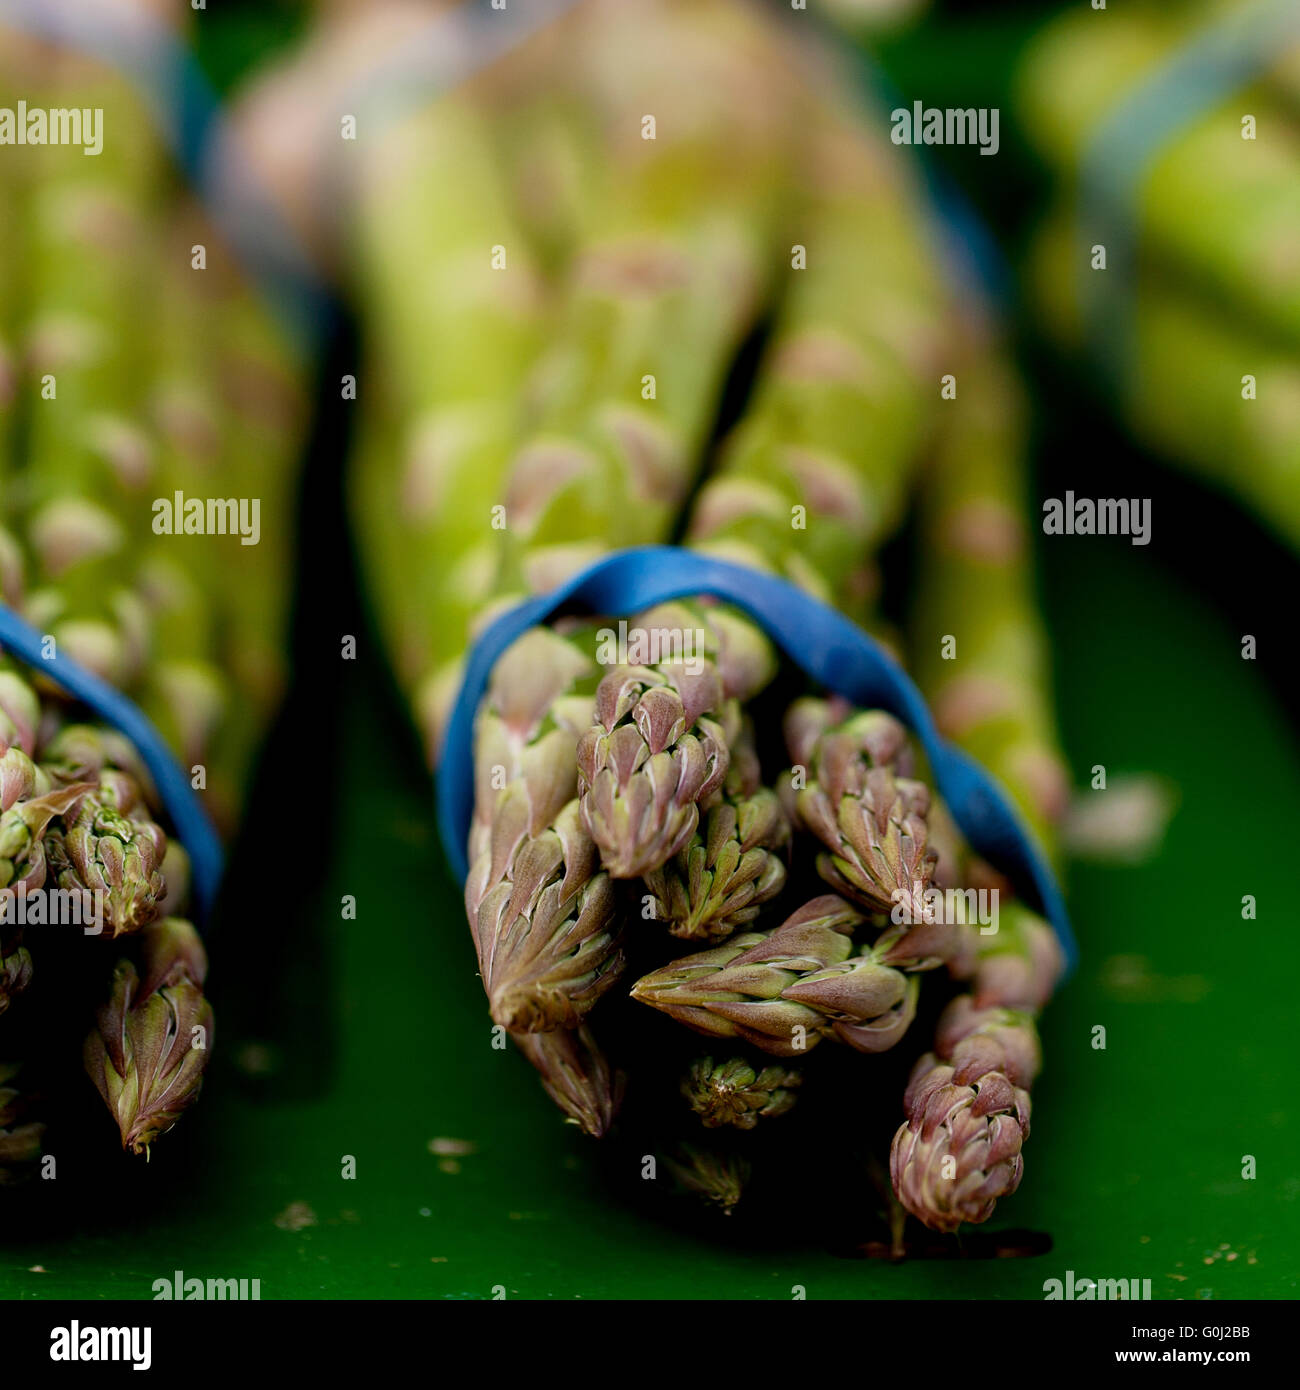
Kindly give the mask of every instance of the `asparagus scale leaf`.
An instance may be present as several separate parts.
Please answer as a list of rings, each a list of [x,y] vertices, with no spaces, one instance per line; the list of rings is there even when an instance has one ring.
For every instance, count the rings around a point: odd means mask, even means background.
[[[213,1014],[202,990],[207,968],[206,954],[194,926],[180,918],[166,918],[142,929],[144,978],[129,959],[117,965],[110,1001],[98,1011],[96,1029],[87,1037],[82,1054],[86,1070],[116,1120],[124,1149],[147,1155],[155,1138],[169,1130],[198,1097],[212,1046]]]

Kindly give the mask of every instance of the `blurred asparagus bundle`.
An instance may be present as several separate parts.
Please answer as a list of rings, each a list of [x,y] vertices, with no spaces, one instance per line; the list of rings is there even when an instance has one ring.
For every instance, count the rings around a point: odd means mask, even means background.
[[[936,448],[956,467],[962,418],[940,397],[941,373],[955,369],[987,412],[982,501],[1014,514],[1017,471],[996,456],[1020,441],[998,425],[1010,382],[967,349],[911,168],[868,126],[836,61],[744,0],[591,0],[437,100],[413,92],[394,50],[424,51],[433,4],[336,9],[282,73],[259,83],[245,107],[246,128],[268,167],[277,157],[268,133],[299,96],[334,112],[368,91],[403,95],[357,114],[364,159],[285,171],[286,204],[356,299],[362,327],[366,408],[350,471],[350,505],[377,623],[434,765],[467,645],[495,613],[621,547],[672,540],[786,578],[861,622],[878,624],[876,552],[896,530]],[[700,595],[612,618],[565,618],[524,635],[498,660],[477,717],[465,905],[490,1015],[534,1065],[551,1100],[583,1131],[658,1154],[675,1184],[730,1212],[776,1162],[768,1142],[820,1110],[839,1058],[882,1069],[976,963],[963,933],[930,904],[943,862],[931,841],[943,815],[904,729],[888,715],[810,696],[749,616]],[[1014,689],[983,749],[1028,807],[1055,752],[1025,557],[996,526],[974,563],[992,559],[997,578],[950,593],[950,569],[935,572],[936,612],[969,643],[972,679],[1009,661]],[[760,346],[738,422],[721,405],[747,340]],[[903,1110],[903,1074],[889,1104],[871,1108],[882,1156]],[[455,27],[431,31],[473,71]],[[914,1199],[908,1209],[943,1229],[947,1211]],[[830,1093],[830,1136],[847,1116],[843,1093]],[[1050,795],[1032,807],[1041,827],[1058,809]]]
[[[103,108],[104,150],[91,160],[75,145],[11,147],[0,167],[4,432],[0,433],[0,543],[4,602],[44,635],[50,651],[70,657],[136,701],[151,718],[217,825],[234,828],[255,752],[284,687],[293,491],[306,413],[302,352],[284,336],[182,186],[143,95],[122,75],[78,51],[75,30],[64,47],[5,32],[5,77],[20,73],[30,105]],[[143,1154],[197,1097],[212,1044],[212,1012],[203,992],[208,960],[193,925],[187,848],[169,834],[157,792],[135,749],[45,673],[1,656],[0,669],[0,1052],[6,1059],[0,1116],[0,1180],[39,1153],[47,1105],[74,1112],[76,1039],[87,1032],[83,1064],[114,1118],[124,1147]],[[36,1037],[55,1040],[52,1050],[21,1056]],[[153,15],[171,24],[184,12],[179,5]]]
[[[1122,412],[1138,434],[1160,452],[1238,498],[1293,546],[1300,546],[1300,263],[1295,230],[1300,197],[1300,107],[1295,74],[1300,67],[1300,15],[1287,0],[1202,0],[1180,5],[1137,4],[1101,17],[1081,11],[1055,22],[1029,52],[1022,76],[1022,123],[1060,179],[1061,194],[1039,238],[1032,270],[1034,292],[1051,330],[1064,344],[1105,364]],[[1123,191],[1135,156],[1157,137],[1138,169],[1139,184],[1131,196]],[[1169,111],[1185,112],[1182,122],[1168,122]],[[1104,268],[1098,249],[1110,243]],[[1141,99],[1159,89],[1160,102]]]

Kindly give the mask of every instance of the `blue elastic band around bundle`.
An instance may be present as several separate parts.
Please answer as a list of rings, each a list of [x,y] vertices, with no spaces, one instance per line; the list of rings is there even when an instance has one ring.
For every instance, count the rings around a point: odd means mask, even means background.
[[[802,670],[824,688],[861,707],[886,709],[911,730],[925,751],[939,792],[971,847],[1016,884],[1052,924],[1071,970],[1078,956],[1063,897],[1044,852],[993,777],[972,758],[940,736],[925,700],[895,660],[852,621],[784,580],[701,554],[673,547],[653,546],[625,550],[600,560],[549,593],[526,600],[499,617],[482,634],[471,652],[446,735],[437,786],[440,832],[446,854],[461,882],[468,876],[466,849],[474,802],[473,738],[475,718],[496,661],[517,638],[564,610],[577,607],[600,615],[630,615],[665,601],[705,594],[728,602],[747,613]]]
[[[152,724],[131,700],[65,655],[57,652],[47,657],[44,653],[46,638],[6,606],[0,604],[0,646],[22,662],[52,679],[65,691],[130,740],[143,761],[169,819],[175,838],[185,847],[191,863],[193,893],[202,919],[210,918],[220,885],[224,863],[223,847],[184,769],[179,765]]]

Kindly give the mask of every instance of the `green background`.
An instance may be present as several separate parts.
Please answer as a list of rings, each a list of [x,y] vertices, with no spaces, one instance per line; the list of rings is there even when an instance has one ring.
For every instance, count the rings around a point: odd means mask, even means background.
[[[337,496],[318,482],[308,505],[296,646],[298,684],[269,756],[222,910],[212,983],[221,1036],[203,1103],[162,1143],[148,1168],[112,1153],[102,1117],[81,1151],[61,1157],[60,1181],[27,1188],[20,1221],[0,1245],[0,1293],[15,1297],[148,1298],[160,1277],[260,1277],[262,1298],[366,1297],[529,1298],[789,1298],[797,1284],[812,1298],[1040,1297],[1047,1278],[1150,1278],[1155,1298],[1284,1298],[1296,1296],[1300,1179],[1293,1089],[1296,963],[1289,886],[1299,767],[1266,595],[1295,590],[1292,564],[1222,501],[1199,494],[1114,434],[1077,380],[1024,329],[1019,346],[1036,402],[1040,490],[1153,497],[1155,541],[1145,549],[1110,540],[1055,539],[1041,548],[1044,605],[1054,631],[1062,731],[1078,786],[1092,771],[1161,773],[1181,800],[1160,855],[1138,868],[1071,866],[1068,889],[1084,962],[1043,1019],[1046,1068],[1036,1090],[1024,1185],[986,1228],[951,1246],[960,1257],[888,1262],[823,1253],[856,1190],[816,1181],[814,1199],[793,1204],[786,1229],[741,1239],[723,1217],[689,1230],[612,1199],[594,1172],[591,1143],[562,1123],[518,1055],[493,1050],[462,910],[437,848],[430,787],[354,599]],[[1028,20],[999,13],[935,19],[885,50],[898,88],[929,103],[1000,104],[1008,140],[1006,83]],[[1011,143],[1004,159],[949,166],[1014,251],[1036,199],[1035,171]],[[206,39],[209,67],[227,81],[268,33],[251,20]],[[316,443],[313,479],[332,477],[340,450],[327,420]],[[474,1144],[448,1173],[428,1147],[435,1136]],[[361,631],[360,659],[338,680],[338,632]],[[1051,1248],[1031,1258],[986,1258],[1002,1244]],[[1241,660],[1242,632],[1261,637],[1260,661]],[[1244,893],[1257,896],[1259,920],[1241,920]],[[356,894],[357,920],[340,919],[342,895]],[[328,866],[323,883],[302,864],[304,853]],[[1254,1155],[1258,1177],[1242,1180],[1242,1155]],[[345,1155],[356,1157],[356,1179],[341,1177]]]

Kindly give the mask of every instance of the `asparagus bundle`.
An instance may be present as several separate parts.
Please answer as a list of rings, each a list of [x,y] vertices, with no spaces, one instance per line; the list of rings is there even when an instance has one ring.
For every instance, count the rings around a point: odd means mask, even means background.
[[[0,448],[0,571],[4,600],[65,653],[142,705],[223,828],[233,825],[252,753],[277,693],[284,640],[289,507],[302,425],[301,365],[176,185],[141,99],[123,77],[69,51],[39,46],[32,79],[52,105],[103,106],[107,134],[102,158],[86,161],[79,149],[44,145],[23,167],[1,261],[24,266],[24,295],[4,296],[2,340],[14,344],[13,416]],[[0,887],[5,889],[0,939],[0,1052],[12,1058],[36,1037],[59,1039],[87,1029],[84,1065],[118,1127],[123,1147],[143,1154],[198,1096],[212,1041],[212,1011],[204,996],[206,955],[190,923],[189,855],[167,831],[165,810],[135,748],[50,677],[0,659]],[[0,1166],[40,1141],[41,1104],[69,1088],[62,1049],[42,1046],[22,1074],[28,1103],[7,1092],[0,1108]],[[262,344],[260,404],[231,393],[238,420],[222,408],[232,363],[246,374],[249,343]],[[229,563],[242,515],[260,517],[237,566]],[[77,935],[64,944],[50,936],[69,921]],[[203,276],[211,273],[225,288],[211,298]],[[106,1000],[97,1014],[81,1011],[94,994]]]
[[[1300,32],[1292,6],[1209,3],[1173,7],[1133,6],[1100,29],[1073,15],[1053,25],[1030,52],[1022,83],[1025,123],[1063,185],[1034,257],[1034,291],[1053,334],[1070,349],[1090,348],[1122,363],[1119,407],[1136,432],[1157,450],[1241,499],[1294,546],[1300,539],[1297,516],[1300,397],[1300,265],[1294,253],[1295,206],[1300,182],[1300,125],[1294,83]],[[1237,76],[1237,90],[1208,86],[1217,99],[1176,128],[1154,149],[1130,208],[1115,207],[1098,156],[1088,154],[1089,141],[1171,63],[1216,52]],[[1101,269],[1096,248],[1112,240],[1112,227],[1135,247],[1131,265],[1110,245],[1111,264]]]
[[[790,51],[755,11],[720,0],[687,8],[650,1],[635,5],[593,4],[501,68],[384,126],[352,194],[343,257],[360,295],[372,386],[350,496],[381,631],[434,762],[465,643],[520,594],[547,588],[609,549],[670,538],[689,484],[708,458],[722,380],[747,331],[771,314],[749,406],[720,449],[681,533],[699,548],[786,577],[861,621],[872,618],[875,550],[901,521],[911,483],[941,422],[938,375],[951,353],[950,310],[909,178],[868,134],[825,60]],[[614,619],[561,619],[521,636],[498,660],[476,718],[465,904],[490,1012],[539,1071],[545,1090],[572,1123],[661,1155],[675,1182],[730,1211],[783,1127],[814,1121],[835,1061],[886,1068],[921,1008],[920,975],[960,964],[960,937],[927,909],[934,803],[904,732],[888,715],[810,700],[751,618],[706,596],[687,597]],[[728,1042],[708,1055],[691,1045],[691,1032]],[[772,77],[770,99],[752,100],[758,73]],[[437,196],[454,177],[459,198]]]

